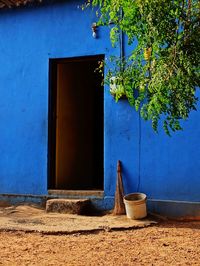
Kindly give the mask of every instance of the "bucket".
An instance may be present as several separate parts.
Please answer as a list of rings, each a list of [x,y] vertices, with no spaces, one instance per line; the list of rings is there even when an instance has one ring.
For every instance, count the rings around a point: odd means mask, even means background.
[[[145,194],[141,193],[131,193],[133,194],[128,194],[124,196],[124,201],[127,217],[133,219],[139,219],[143,218],[147,216],[146,203],[146,198],[147,198]]]

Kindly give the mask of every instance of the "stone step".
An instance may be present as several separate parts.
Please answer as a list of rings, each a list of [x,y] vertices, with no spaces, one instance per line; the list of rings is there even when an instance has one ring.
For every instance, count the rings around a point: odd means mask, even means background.
[[[46,203],[46,212],[66,213],[69,214],[83,214],[87,212],[87,208],[88,210],[90,207],[90,200],[88,199],[48,199]]]

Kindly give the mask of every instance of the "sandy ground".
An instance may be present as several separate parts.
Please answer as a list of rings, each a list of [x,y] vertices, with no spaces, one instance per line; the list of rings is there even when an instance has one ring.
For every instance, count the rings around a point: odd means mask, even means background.
[[[152,226],[134,230],[103,232],[84,234],[58,235],[45,235],[37,233],[11,232],[0,232],[0,265],[75,265],[80,266],[95,265],[124,265],[122,266],[132,265],[200,265],[200,222],[165,222],[167,221]]]
[[[174,266],[179,265],[200,265],[200,222],[178,222],[162,220],[153,223],[149,220],[137,222],[132,222],[124,218],[115,220],[110,216],[96,217],[58,216],[55,214],[45,214],[42,210],[24,206],[4,208],[0,210],[0,265],[10,266],[53,265],[91,266],[102,265],[124,265],[122,266],[133,265],[139,266],[146,265],[170,265]],[[58,230],[59,226],[66,226],[66,225],[74,227],[66,231]],[[97,226],[108,225],[101,230]],[[116,223],[114,227],[108,224]],[[87,228],[78,232],[78,229]],[[95,227],[97,230],[90,230]],[[14,227],[12,232],[12,225]]]

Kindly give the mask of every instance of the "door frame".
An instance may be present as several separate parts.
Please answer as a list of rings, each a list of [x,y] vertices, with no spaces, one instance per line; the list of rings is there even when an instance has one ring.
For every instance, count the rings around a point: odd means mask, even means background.
[[[52,191],[55,190],[56,185],[55,171],[56,163],[56,123],[57,93],[56,89],[57,83],[57,71],[56,71],[58,63],[62,63],[77,62],[85,61],[98,60],[96,59],[102,60],[105,58],[105,54],[96,54],[98,55],[84,56],[75,57],[63,58],[55,58],[49,59],[49,88],[48,93],[49,91],[48,108],[48,139],[47,172],[47,189]],[[103,176],[103,188],[104,186],[104,174]],[[103,125],[104,123],[104,116],[103,118]],[[104,159],[103,161],[103,166],[104,164]],[[103,150],[104,152],[104,148],[103,146]],[[59,191],[59,189],[56,189],[57,190]],[[104,158],[104,153],[103,156]]]

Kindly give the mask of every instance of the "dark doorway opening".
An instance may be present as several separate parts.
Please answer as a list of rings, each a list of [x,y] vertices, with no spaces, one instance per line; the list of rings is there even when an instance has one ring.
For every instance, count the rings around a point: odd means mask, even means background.
[[[105,57],[101,56],[95,56],[65,59],[50,59],[50,86],[49,109],[49,172],[48,189],[75,190],[103,190],[103,96],[104,92],[102,82],[103,77],[98,71],[94,71],[98,68],[99,62]]]

